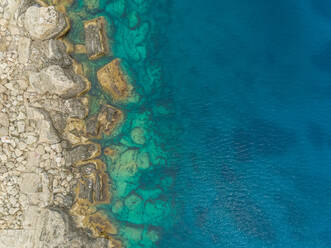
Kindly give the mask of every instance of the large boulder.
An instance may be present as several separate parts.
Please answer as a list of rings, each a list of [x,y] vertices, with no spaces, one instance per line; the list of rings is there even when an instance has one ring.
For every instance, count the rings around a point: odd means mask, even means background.
[[[84,79],[70,70],[63,70],[60,66],[56,65],[52,65],[39,72],[40,73],[34,72],[30,73],[29,78],[30,83],[34,90],[41,94],[45,94],[47,92],[51,94],[55,94],[67,98],[73,97],[84,91],[86,88],[86,83]]]
[[[61,41],[52,39],[44,41],[37,40],[32,42],[31,45],[30,59],[32,62],[31,66],[35,68],[33,69],[38,71],[50,65],[58,65],[64,68],[69,68],[72,64],[72,59],[67,53],[65,44]]]
[[[37,40],[44,40],[53,38],[58,36],[64,33],[68,28],[68,24],[64,15],[56,10],[54,6],[46,7],[42,7],[32,6],[27,9],[25,14],[24,23],[25,28],[29,33],[32,39]]]
[[[89,59],[96,59],[104,55],[108,52],[107,38],[106,37],[105,30],[105,26],[106,22],[104,18],[105,17],[100,17],[84,22],[85,36],[85,42],[86,52]]]
[[[31,107],[27,107],[27,114],[29,119],[32,119],[37,121],[37,125],[38,129],[39,137],[38,143],[43,143],[52,144],[59,143],[61,140],[58,134],[58,133],[54,127],[50,116],[48,112],[42,109],[38,108]]]
[[[129,83],[129,77],[124,71],[121,64],[121,60],[119,59],[115,59],[100,69],[97,73],[97,77],[99,82],[103,88],[107,93],[111,95],[114,101],[122,101],[127,99],[131,93],[132,87]]]
[[[107,135],[110,135],[111,133],[118,125],[123,119],[123,112],[120,110],[112,106],[108,105],[103,105],[100,111],[98,116],[98,120],[100,127],[100,131]]]

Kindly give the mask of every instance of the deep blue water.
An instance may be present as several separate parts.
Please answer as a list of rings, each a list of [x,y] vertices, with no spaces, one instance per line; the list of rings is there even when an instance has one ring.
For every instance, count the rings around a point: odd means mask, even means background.
[[[212,248],[265,247],[322,248],[331,247],[331,57],[331,2],[326,0],[272,0],[268,1],[256,0],[217,0],[172,1],[170,8],[171,22],[166,28],[166,46],[162,49],[165,68],[165,81],[172,90],[178,121],[181,127],[175,194],[176,204],[179,210],[176,217],[177,225],[164,235],[159,245],[163,248]]]

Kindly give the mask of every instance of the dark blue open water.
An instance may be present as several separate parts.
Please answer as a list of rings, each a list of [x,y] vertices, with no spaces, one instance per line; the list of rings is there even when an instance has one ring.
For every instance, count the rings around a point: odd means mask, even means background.
[[[178,120],[181,127],[175,194],[178,210],[175,227],[163,235],[159,245],[163,248],[232,248],[247,247],[251,248],[266,247],[321,248],[331,247],[331,2],[326,0],[249,0],[206,0],[173,1],[170,7],[171,23],[166,28],[166,47],[162,49],[167,83],[172,89]]]

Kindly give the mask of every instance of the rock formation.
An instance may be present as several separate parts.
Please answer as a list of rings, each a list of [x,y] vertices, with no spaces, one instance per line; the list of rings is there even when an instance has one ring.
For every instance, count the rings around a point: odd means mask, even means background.
[[[89,59],[96,59],[104,55],[108,52],[108,45],[107,38],[105,32],[105,28],[106,22],[103,16],[98,18],[94,19],[84,22],[85,36],[85,46],[87,55]]]
[[[37,5],[39,1],[27,0],[0,0],[0,7],[5,10],[0,13],[0,248],[10,247],[21,248],[69,248],[120,247],[121,243],[112,237],[117,231],[116,226],[101,212],[97,210],[96,205],[110,201],[110,186],[105,164],[98,157],[101,149],[99,145],[90,141],[88,137],[99,137],[104,133],[108,135],[122,120],[123,114],[120,110],[108,105],[103,106],[100,113],[87,119],[88,113],[88,97],[83,95],[89,90],[90,84],[75,61],[67,54],[64,42],[56,39],[64,34],[69,26],[64,14],[52,7]]]
[[[129,83],[129,79],[128,76],[123,70],[120,59],[115,59],[100,69],[97,73],[97,77],[101,85],[106,92],[111,95],[114,101],[122,101],[127,99],[131,93],[132,87]]]
[[[43,7],[31,6],[25,11],[24,25],[26,29],[29,33],[32,39],[37,40],[44,40],[54,38],[64,33],[68,27],[68,24],[64,15],[56,10],[54,6],[47,7]]]

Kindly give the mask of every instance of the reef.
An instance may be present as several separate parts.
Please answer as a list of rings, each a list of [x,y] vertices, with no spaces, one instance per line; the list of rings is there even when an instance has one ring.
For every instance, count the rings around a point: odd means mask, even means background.
[[[123,112],[115,107],[104,104],[98,114],[89,116],[89,98],[86,94],[91,86],[80,65],[68,53],[70,43],[62,39],[71,26],[64,9],[71,1],[63,1],[54,8],[41,1],[23,0],[0,0],[0,94],[0,247],[24,247],[29,248],[64,247],[101,247],[122,247],[121,242],[114,238],[118,228],[97,206],[101,204],[109,203],[111,199],[110,189],[111,185],[106,169],[106,165],[98,157],[102,154],[100,145],[90,140],[99,138],[103,135],[109,135],[123,121]],[[98,18],[94,27],[92,22],[86,23],[88,32],[99,32],[98,41],[89,41],[87,36],[86,51],[90,58],[95,58],[106,52],[106,43],[102,29],[103,21]],[[90,44],[99,42],[96,47]]]

